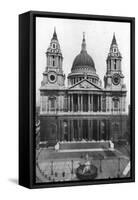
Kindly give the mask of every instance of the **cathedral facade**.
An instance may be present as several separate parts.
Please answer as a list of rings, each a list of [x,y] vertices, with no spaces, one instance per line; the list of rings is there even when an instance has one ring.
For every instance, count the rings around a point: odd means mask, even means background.
[[[127,91],[124,82],[124,76],[122,72],[122,65],[121,67],[122,56],[119,50],[116,39],[115,34],[114,34],[106,61],[106,66],[104,80],[104,87],[96,71],[95,64],[91,56],[87,53],[85,36],[83,33],[83,36],[80,53],[75,58],[72,65],[71,71],[68,75],[68,86],[65,86],[65,75],[63,71],[63,57],[57,35],[55,29],[53,35],[53,36],[46,52],[46,58],[47,62],[45,70],[43,73],[43,78],[40,89],[40,140],[41,144],[47,143],[51,146],[55,145],[59,141],[63,142],[65,141],[69,142],[74,141],[109,141],[116,142],[119,140],[123,140],[127,127],[126,96]]]

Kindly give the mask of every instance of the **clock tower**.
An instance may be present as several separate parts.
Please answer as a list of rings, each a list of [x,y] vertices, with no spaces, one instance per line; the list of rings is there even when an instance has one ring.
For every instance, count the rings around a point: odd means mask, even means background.
[[[59,42],[57,36],[56,30],[54,27],[54,31],[53,36],[51,40],[50,44],[46,52],[46,60],[47,58],[46,68],[43,74],[43,81],[41,82],[41,86],[47,88],[55,88],[60,89],[58,88],[64,87],[65,75],[63,73],[62,65],[63,61],[63,57],[61,51]]]
[[[104,85],[105,89],[116,90],[121,90],[126,88],[125,84],[123,84],[124,75],[122,73],[122,65],[121,67],[122,56],[119,50],[116,39],[115,35],[114,33],[113,37],[109,52],[107,58],[106,62],[107,66],[107,69],[106,74],[104,78]]]

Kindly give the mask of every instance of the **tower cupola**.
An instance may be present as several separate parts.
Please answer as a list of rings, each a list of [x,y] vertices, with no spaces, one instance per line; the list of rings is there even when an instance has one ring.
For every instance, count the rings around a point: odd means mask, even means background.
[[[104,78],[105,88],[112,89],[110,88],[117,90],[115,89],[120,89],[120,87],[125,88],[125,85],[123,83],[123,79],[124,77],[122,73],[122,68],[121,64],[122,60],[122,56],[119,50],[115,34],[114,32],[113,36],[109,51],[106,62],[107,66],[106,74]]]
[[[44,77],[42,82],[42,86],[55,88],[64,87],[65,77],[65,75],[63,73],[63,65],[62,67],[63,62],[63,58],[60,46],[57,35],[56,30],[56,28],[54,28],[54,30],[52,38],[49,46],[46,52],[46,66],[45,70],[43,74]]]

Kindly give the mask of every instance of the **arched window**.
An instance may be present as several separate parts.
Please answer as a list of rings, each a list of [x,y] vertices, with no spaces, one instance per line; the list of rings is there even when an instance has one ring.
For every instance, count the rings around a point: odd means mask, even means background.
[[[116,53],[117,52],[117,48],[113,48],[113,53]]]
[[[116,71],[116,58],[114,61],[114,68]]]
[[[52,65],[55,66],[55,56],[52,56]]]

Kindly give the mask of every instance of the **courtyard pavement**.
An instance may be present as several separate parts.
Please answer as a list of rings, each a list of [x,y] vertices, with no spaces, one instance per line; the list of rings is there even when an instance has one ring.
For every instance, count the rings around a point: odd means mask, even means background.
[[[98,170],[98,175],[95,179],[108,179],[112,178],[123,177],[123,172],[130,161],[128,157],[117,150],[106,150],[100,151],[96,150],[90,151],[81,151],[71,152],[66,151],[58,152],[54,150],[44,148],[39,150],[36,153],[36,182],[49,182],[70,181],[74,181],[78,180],[76,176],[76,169],[79,165],[79,163],[84,163],[86,159],[87,156],[89,160],[90,160],[92,164],[96,166]]]

